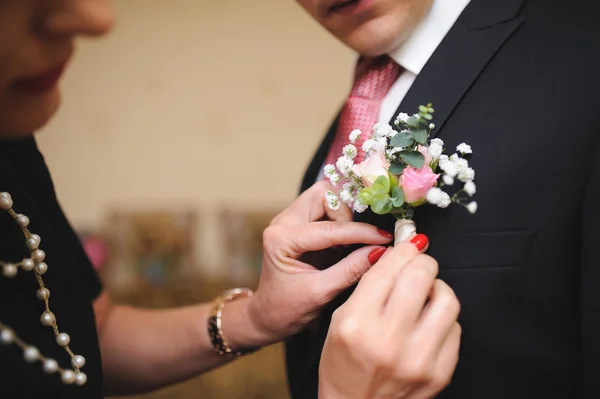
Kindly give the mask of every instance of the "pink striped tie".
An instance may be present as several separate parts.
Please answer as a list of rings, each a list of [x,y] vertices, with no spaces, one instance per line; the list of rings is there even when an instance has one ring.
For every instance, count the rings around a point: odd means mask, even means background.
[[[354,84],[340,116],[337,132],[326,158],[326,164],[336,164],[338,158],[343,155],[342,151],[345,146],[350,143],[349,134],[355,129],[359,129],[364,134],[354,143],[359,153],[353,162],[358,163],[364,159],[364,153],[361,146],[371,133],[374,126],[378,120],[381,102],[400,74],[402,68],[386,55],[385,55],[377,57],[361,57],[358,61],[356,68]]]

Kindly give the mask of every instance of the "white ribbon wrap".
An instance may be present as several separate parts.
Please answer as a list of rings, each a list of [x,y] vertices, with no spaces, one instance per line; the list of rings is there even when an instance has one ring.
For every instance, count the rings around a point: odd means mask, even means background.
[[[395,240],[394,245],[396,246],[410,237],[416,235],[416,225],[413,220],[401,219],[395,222]]]

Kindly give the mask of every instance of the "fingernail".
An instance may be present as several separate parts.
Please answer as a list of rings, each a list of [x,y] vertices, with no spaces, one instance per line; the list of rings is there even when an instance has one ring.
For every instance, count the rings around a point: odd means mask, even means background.
[[[377,230],[380,235],[390,240],[394,238],[393,234],[392,234],[387,231],[380,229]]]
[[[368,256],[369,262],[373,265],[380,259],[385,252],[387,248],[380,248],[382,247],[372,250]]]
[[[417,234],[416,236],[412,238],[410,242],[416,246],[419,251],[421,251],[428,245],[429,241],[428,237],[426,235],[422,234]]]

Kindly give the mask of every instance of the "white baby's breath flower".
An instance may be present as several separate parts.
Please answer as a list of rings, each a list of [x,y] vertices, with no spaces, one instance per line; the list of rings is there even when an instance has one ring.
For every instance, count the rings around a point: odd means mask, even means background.
[[[394,132],[395,132],[392,127],[388,124],[381,123],[377,123],[373,128],[374,136],[378,138],[381,137],[391,137]]]
[[[456,149],[457,151],[463,154],[472,154],[472,150],[471,146],[465,143],[462,143],[458,145]]]
[[[429,125],[429,129],[432,130],[435,128],[435,124],[434,123],[430,123]]]
[[[357,129],[356,129],[352,131],[349,136],[349,139],[352,144],[354,144],[357,139],[358,139],[361,134],[361,131]]]
[[[466,169],[461,169],[458,174],[458,179],[463,182],[473,181],[475,177],[475,173],[474,169],[470,168],[464,168]]]
[[[474,195],[476,192],[476,187],[474,182],[472,181],[467,181],[464,185],[464,191],[470,196]]]
[[[362,213],[368,209],[368,205],[363,204],[358,201],[355,201],[353,205],[353,207],[354,211],[358,213]]]
[[[433,187],[428,191],[426,195],[426,199],[430,204],[437,205],[441,200],[443,195],[443,191],[439,188],[437,187]]]
[[[467,160],[463,158],[459,158],[454,160],[453,161],[459,171],[461,171],[467,169],[469,166],[468,160]]]
[[[373,147],[376,143],[377,142],[373,139],[369,139],[365,141],[362,146],[362,150],[367,153],[371,151],[372,151]]]
[[[432,142],[429,146],[428,149],[429,153],[432,157],[434,159],[438,159],[442,154],[443,148],[441,145]]]
[[[413,116],[418,119],[421,119],[421,116],[417,113],[416,112]]]
[[[354,200],[354,198],[350,190],[343,189],[340,193],[340,199],[345,203],[350,206]]]
[[[455,153],[451,155],[449,159],[451,160],[449,161],[455,162],[459,159],[460,159],[458,155],[458,154]]]
[[[381,137],[376,140],[375,141],[374,145],[373,145],[371,150],[375,152],[384,152],[385,148],[386,150],[387,142],[387,138],[385,137]]]
[[[330,178],[336,171],[335,167],[333,164],[329,164],[324,167],[324,173],[325,177]]]
[[[395,154],[400,152],[403,151],[403,148],[399,147],[394,147],[394,148],[387,150],[386,153],[389,156],[387,157],[391,157],[395,155]]]
[[[330,180],[332,184],[332,185],[337,186],[340,180],[340,178],[339,174],[335,173],[332,176],[331,174]]]
[[[338,210],[340,206],[340,202],[338,197],[331,191],[327,191],[325,195],[326,202],[329,208],[333,210]]]
[[[453,177],[446,174],[444,175],[443,176],[443,182],[447,185],[453,185],[454,183],[454,179]]]
[[[467,210],[472,214],[476,213],[478,206],[477,202],[473,201],[466,205]]]
[[[455,177],[458,173],[458,169],[455,163],[449,160],[445,159],[444,160],[440,159],[439,166],[445,173],[451,177]]]
[[[357,154],[357,150],[355,146],[351,144],[347,144],[343,149],[343,154],[347,157],[351,159],[353,159],[355,158]]]
[[[344,177],[347,177],[351,172],[354,165],[354,163],[351,158],[344,157],[340,157],[337,162],[336,164],[337,168]]]
[[[450,197],[446,192],[442,192],[442,197],[438,203],[437,204],[438,207],[442,208],[446,208],[450,205],[452,201]]]
[[[399,122],[407,122],[409,118],[409,115],[405,113],[401,113],[397,116],[396,121]]]
[[[444,145],[444,144],[443,140],[439,138],[434,138],[436,139],[432,139],[430,143],[433,144],[439,145],[439,146],[443,147]]]
[[[439,163],[445,162],[449,161],[449,157],[447,155],[443,154],[439,157]]]

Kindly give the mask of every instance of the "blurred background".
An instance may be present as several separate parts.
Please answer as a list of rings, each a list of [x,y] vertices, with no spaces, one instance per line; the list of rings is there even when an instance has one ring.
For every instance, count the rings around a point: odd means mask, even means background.
[[[108,290],[118,302],[154,308],[176,306],[211,300],[224,289],[235,286],[255,287],[261,263],[261,233],[272,217],[294,200],[304,170],[349,88],[354,55],[322,30],[294,1],[253,0],[115,0],[117,27],[107,39],[80,43],[79,52],[63,83],[64,101],[60,114],[37,137],[51,169],[62,206],[80,235]],[[207,375],[141,398],[287,398],[282,346],[275,345]]]

